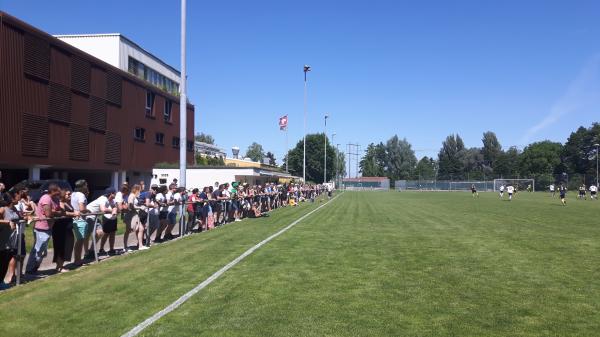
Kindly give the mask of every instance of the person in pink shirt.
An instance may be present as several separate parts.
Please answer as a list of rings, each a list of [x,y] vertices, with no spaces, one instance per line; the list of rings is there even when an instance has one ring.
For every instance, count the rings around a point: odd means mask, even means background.
[[[35,212],[37,220],[33,228],[34,233],[35,243],[30,253],[27,263],[26,272],[30,274],[35,274],[43,259],[47,254],[48,243],[52,233],[52,227],[55,221],[51,218],[62,216],[63,212],[60,207],[60,200],[61,190],[57,184],[52,183],[48,187],[47,193],[42,196],[39,201]]]

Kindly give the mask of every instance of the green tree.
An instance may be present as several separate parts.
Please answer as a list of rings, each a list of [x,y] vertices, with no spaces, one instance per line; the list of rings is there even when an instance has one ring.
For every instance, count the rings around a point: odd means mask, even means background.
[[[562,154],[568,173],[587,174],[595,175],[596,169],[596,148],[594,144],[600,143],[600,123],[594,123],[590,128],[580,127],[574,132],[572,132],[564,146]]]
[[[263,163],[262,162],[265,156],[265,154],[262,145],[259,144],[255,142],[253,142],[247,149],[245,157],[247,157],[254,161]]]
[[[502,178],[519,178],[519,157],[520,153],[518,149],[514,146],[505,151],[500,152],[496,160],[494,169],[494,173],[497,177]]]
[[[465,148],[462,138],[457,134],[453,134],[448,136],[443,142],[438,155],[438,164],[439,168],[438,173],[438,179],[445,179],[449,180],[464,179],[464,164],[463,159]]]
[[[486,131],[488,132],[484,132],[482,140],[483,146],[481,150],[483,156],[483,160],[485,165],[493,170],[496,162],[502,151],[501,145],[497,138],[495,133],[491,131]]]
[[[306,137],[306,180],[318,183],[323,182],[324,168],[324,152],[325,146],[323,133],[316,134],[308,134]],[[287,158],[289,158],[289,172],[296,176],[303,177],[303,140],[299,140],[296,146],[288,152]],[[334,167],[336,149],[327,141],[327,181],[331,180],[334,175],[334,170],[330,169]]]
[[[415,169],[414,178],[420,180],[434,180],[436,177],[436,165],[435,159],[424,156],[417,164]]]
[[[276,166],[276,160],[275,155],[271,152],[270,151],[266,153],[266,157],[269,161],[269,165],[274,166]]]
[[[364,176],[381,177],[386,176],[386,151],[385,146],[381,143],[377,144],[371,143],[367,147],[365,154],[361,159],[359,163],[360,170],[362,175]]]
[[[550,174],[559,173],[554,171],[561,163],[561,154],[563,150],[562,144],[545,140],[547,141],[536,142],[529,145],[525,148],[519,157],[519,171],[523,177],[528,178],[543,174]]]
[[[346,176],[346,163],[345,154],[342,152],[338,152],[336,148],[337,160],[337,167],[336,171],[337,175],[340,179]]]
[[[203,133],[197,134],[195,136],[195,141],[203,142],[209,144],[214,144],[215,140],[214,139],[211,135],[207,134]]]
[[[401,179],[410,179],[417,163],[417,159],[410,143],[405,138],[401,140],[395,135],[387,141],[385,147],[387,155],[386,169],[387,177],[393,181]]]

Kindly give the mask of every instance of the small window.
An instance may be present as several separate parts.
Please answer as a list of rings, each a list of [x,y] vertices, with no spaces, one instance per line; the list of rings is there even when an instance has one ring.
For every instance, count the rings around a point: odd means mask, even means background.
[[[140,141],[144,141],[145,139],[145,129],[143,128],[135,128],[134,133],[134,139]]]
[[[153,92],[149,91],[147,91],[146,96],[146,105],[145,110],[146,116],[154,116],[153,109],[155,99],[155,95]]]
[[[194,148],[194,142],[192,141],[187,141],[187,151],[192,152],[193,152]]]
[[[172,103],[170,100],[166,99],[165,104],[164,117],[164,121],[167,122],[171,122],[172,120],[172,116],[171,112],[172,108]]]
[[[155,136],[155,143],[159,145],[164,145],[164,134],[162,133],[156,133]]]
[[[180,138],[176,137],[173,137],[172,142],[172,146],[173,148],[177,148],[177,150],[180,146]]]

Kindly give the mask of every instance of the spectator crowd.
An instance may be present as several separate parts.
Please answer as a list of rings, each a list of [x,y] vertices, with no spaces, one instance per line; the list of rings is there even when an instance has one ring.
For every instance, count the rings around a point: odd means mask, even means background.
[[[180,236],[173,233],[176,226],[184,234],[207,231],[230,222],[236,222],[246,218],[268,217],[270,211],[281,207],[296,206],[305,201],[312,202],[323,193],[328,193],[331,198],[332,187],[328,185],[294,184],[282,184],[268,183],[263,186],[237,182],[219,184],[198,188],[188,189],[178,186],[175,179],[169,186],[152,184],[147,190],[143,181],[131,186],[125,182],[119,191],[109,187],[98,197],[92,200],[88,183],[84,180],[77,180],[72,190],[51,182],[35,203],[27,186],[16,186],[8,190],[0,182],[0,291],[15,284],[18,271],[17,264],[23,265],[25,273],[31,278],[35,279],[43,260],[47,256],[50,239],[53,247],[53,261],[57,273],[65,272],[91,261],[97,260],[99,256],[112,256],[149,248],[153,244],[161,243]],[[17,228],[33,230],[32,247],[26,260],[26,244],[23,230],[19,232]],[[123,228],[123,249],[115,249],[116,235],[120,223]],[[130,236],[133,241],[136,245],[130,245]]]

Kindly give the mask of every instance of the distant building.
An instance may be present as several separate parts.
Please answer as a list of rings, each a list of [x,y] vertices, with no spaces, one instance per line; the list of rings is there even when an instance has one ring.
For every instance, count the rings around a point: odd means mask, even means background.
[[[216,145],[203,142],[195,141],[195,153],[200,155],[207,156],[224,158],[226,157],[226,153],[224,149],[219,147]]]
[[[117,186],[126,180],[131,182],[150,181],[153,167],[160,162],[178,162],[180,146],[185,146],[188,152],[188,163],[192,164],[194,159],[194,105],[187,104],[187,122],[186,139],[179,139],[179,72],[119,34],[54,37],[0,11],[0,112],[2,128],[0,135],[0,165],[4,182],[10,185],[22,179],[64,179],[72,183],[79,178],[87,179],[93,189],[102,189],[108,186]]]
[[[251,185],[265,185],[265,183],[286,183],[293,180],[297,181],[302,179],[298,177],[294,177],[288,173],[282,172],[278,170],[253,167],[222,167],[218,168],[210,167],[199,167],[195,168],[188,168],[186,171],[186,188],[202,188],[206,186],[213,186],[216,181],[221,184],[226,183],[238,182],[247,183]],[[152,173],[158,180],[158,185],[168,185],[174,178],[181,181],[179,169],[164,169],[155,168]]]

